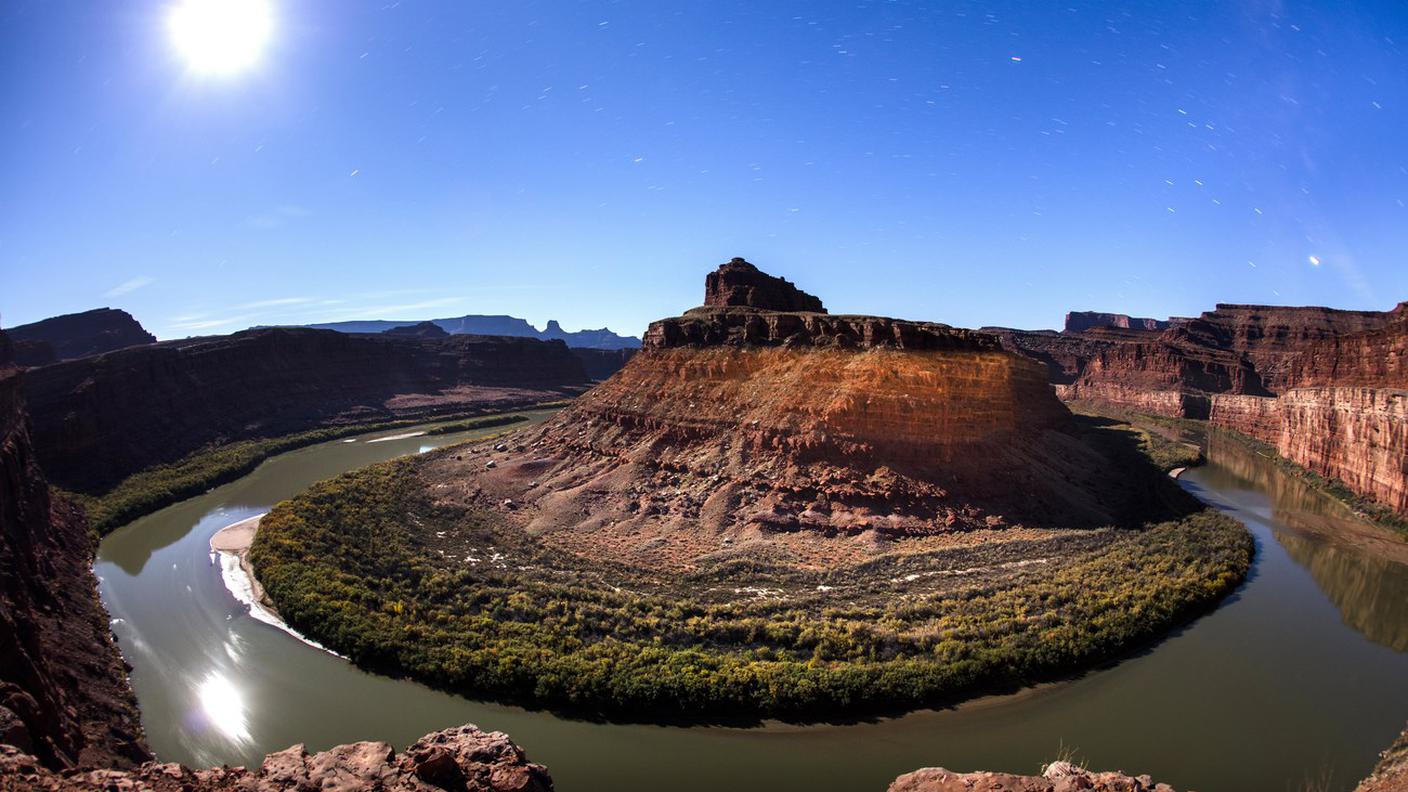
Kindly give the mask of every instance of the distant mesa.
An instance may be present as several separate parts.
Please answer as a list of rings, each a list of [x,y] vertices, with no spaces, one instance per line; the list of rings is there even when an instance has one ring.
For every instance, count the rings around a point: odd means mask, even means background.
[[[449,337],[449,333],[434,323],[427,321],[412,325],[394,327],[383,331],[384,335],[425,338],[442,338]]]
[[[1170,322],[1151,318],[1132,317],[1124,314],[1081,311],[1066,313],[1064,333],[1079,333],[1089,329],[1103,327],[1156,331],[1167,330],[1170,326]]]
[[[6,329],[14,344],[15,361],[18,365],[31,367],[98,354],[128,347],[154,343],[157,339],[148,332],[127,312],[110,308],[100,308],[84,312],[59,316]]]
[[[619,335],[607,328],[589,329],[572,332],[565,331],[556,320],[550,320],[544,330],[540,331],[524,319],[506,315],[466,315],[459,317],[434,319],[424,322],[385,320],[357,320],[307,325],[301,327],[331,330],[347,333],[384,333],[390,329],[431,324],[452,335],[468,334],[530,338],[541,340],[560,340],[573,348],[615,350],[640,348],[640,338]]]
[[[706,276],[705,307],[749,307],[777,311],[826,313],[821,300],[797,288],[785,279],[765,274],[743,258],[736,257]]]

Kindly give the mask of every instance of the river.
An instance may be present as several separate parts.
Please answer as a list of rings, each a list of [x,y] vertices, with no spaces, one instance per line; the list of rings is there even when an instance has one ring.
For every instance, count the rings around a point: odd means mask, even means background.
[[[461,699],[411,682],[372,675],[250,616],[225,588],[207,543],[214,532],[342,471],[478,436],[474,433],[366,441],[401,431],[308,447],[271,459],[243,478],[134,522],[104,539],[95,564],[101,593],[132,675],[150,745],[160,758],[197,766],[257,764],[264,754],[302,741],[311,751],[358,740],[385,740],[400,748],[427,732],[466,722],[509,733],[535,761],[547,764],[559,790],[743,790],[880,791],[899,773],[925,766],[1034,773],[1046,762],[1069,753],[1092,768],[1148,773],[1181,789],[1224,792],[1352,789],[1408,720],[1408,545],[1360,521],[1242,445],[1213,438],[1207,466],[1188,471],[1181,480],[1187,490],[1243,522],[1256,538],[1257,556],[1249,578],[1220,608],[1140,653],[1072,680],[970,702],[960,707],[850,725],[767,725],[752,729],[601,724]]]

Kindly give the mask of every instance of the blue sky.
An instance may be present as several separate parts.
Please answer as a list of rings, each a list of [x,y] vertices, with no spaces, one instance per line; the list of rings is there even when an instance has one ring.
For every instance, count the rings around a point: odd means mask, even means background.
[[[171,2],[9,2],[0,7],[0,321],[4,327],[103,304],[128,309],[161,338],[232,331],[252,324],[499,313],[638,334],[649,321],[700,303],[705,271],[737,254],[818,294],[833,311],[874,313],[965,325],[1057,326],[1067,309],[1095,309],[1159,316],[1192,314],[1226,301],[1385,309],[1408,297],[1408,9],[1402,2],[915,3],[911,2],[458,2],[274,0],[274,35],[254,69],[232,76],[195,75],[171,43],[165,22]]]

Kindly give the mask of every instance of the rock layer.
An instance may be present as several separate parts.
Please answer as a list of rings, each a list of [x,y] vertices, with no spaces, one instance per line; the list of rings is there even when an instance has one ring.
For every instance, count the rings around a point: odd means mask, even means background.
[[[295,329],[271,329],[151,345],[31,370],[26,382],[36,447],[52,481],[78,491],[99,491],[148,466],[172,462],[209,444],[287,433],[331,424],[509,408],[559,397],[588,382],[581,362],[564,344],[520,338],[460,335],[443,338],[407,338]]]
[[[37,464],[23,409],[19,372],[7,361],[8,347],[0,333],[0,479],[0,739],[34,754],[43,766],[59,769],[80,765],[127,766],[147,758],[134,699],[126,682],[126,668],[110,636],[107,617],[98,599],[90,564],[92,543],[81,514],[71,505],[52,496]]]
[[[125,789],[153,792],[286,792],[290,790],[332,790],[354,792],[550,792],[554,787],[545,767],[529,762],[523,751],[500,732],[486,733],[470,725],[426,735],[399,755],[385,742],[366,742],[337,746],[327,751],[309,754],[302,744],[269,755],[258,769],[222,768],[193,770],[174,763],[149,762],[131,770],[103,769],[57,773],[9,746],[0,746],[0,790],[30,790],[50,792],[102,792]]]

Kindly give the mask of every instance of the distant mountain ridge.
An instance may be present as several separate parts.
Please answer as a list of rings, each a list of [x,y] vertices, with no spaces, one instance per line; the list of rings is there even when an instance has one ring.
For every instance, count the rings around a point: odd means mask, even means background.
[[[640,347],[642,341],[637,337],[619,335],[608,328],[589,329],[573,332],[564,331],[557,320],[549,320],[545,329],[540,331],[524,319],[505,315],[468,315],[459,317],[436,319],[428,321],[453,335],[464,334],[491,335],[533,338],[541,340],[562,340],[570,347],[604,349],[635,349]],[[418,321],[374,320],[355,320],[350,321],[304,325],[298,326],[319,329],[325,329],[348,333],[381,333],[391,329],[422,324]]]

